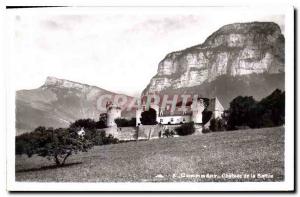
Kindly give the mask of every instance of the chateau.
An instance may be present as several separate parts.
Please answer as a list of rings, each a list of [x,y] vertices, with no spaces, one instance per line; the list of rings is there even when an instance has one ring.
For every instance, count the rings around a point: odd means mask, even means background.
[[[223,106],[221,104],[217,98],[207,98],[197,97],[197,99],[190,100],[185,103],[185,106],[181,101],[176,104],[176,106],[172,106],[172,104],[168,103],[164,105],[162,103],[156,104],[153,102],[149,102],[143,98],[141,105],[136,110],[136,126],[142,126],[141,119],[142,113],[151,109],[156,110],[156,122],[163,125],[177,125],[190,122],[194,122],[196,124],[204,124],[203,119],[203,111],[207,112],[209,114],[209,119],[216,118],[221,118],[224,110]],[[116,125],[114,120],[121,117],[121,113],[122,109],[117,105],[112,103],[108,103],[106,107],[107,109],[107,127],[115,127]]]
[[[199,98],[186,102],[185,106],[183,106],[182,102],[178,102],[174,108],[170,103],[163,107],[162,108],[160,103],[160,105],[151,103],[147,105],[147,102],[143,102],[141,107],[136,111],[136,126],[142,125],[141,121],[140,121],[142,113],[150,108],[154,109],[156,112],[156,122],[165,125],[174,125],[181,124],[189,122],[193,122],[196,124],[203,124],[203,111],[205,110],[211,114],[209,119],[214,118],[221,118],[224,111],[224,108],[216,97],[211,99],[198,97]]]

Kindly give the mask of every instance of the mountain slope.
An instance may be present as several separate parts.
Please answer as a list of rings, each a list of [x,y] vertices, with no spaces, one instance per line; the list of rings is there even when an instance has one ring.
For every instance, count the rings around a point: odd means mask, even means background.
[[[207,38],[203,44],[197,45],[184,50],[170,53],[159,63],[157,74],[153,77],[148,85],[145,89],[142,94],[168,92],[171,90],[177,90],[189,92],[189,90],[198,88],[204,96],[208,94],[203,92],[209,92],[210,96],[215,96],[210,89],[212,85],[208,85],[217,79],[219,80],[217,89],[222,85],[222,79],[230,78],[237,82],[241,77],[253,74],[259,74],[252,80],[256,80],[257,76],[264,77],[258,81],[269,83],[265,81],[272,77],[267,77],[273,75],[283,75],[279,79],[279,86],[284,87],[284,38],[278,25],[271,22],[253,22],[251,23],[238,23],[226,25],[221,28]],[[232,96],[238,95],[240,91],[234,92],[239,85],[238,83],[232,83],[232,85],[227,87],[227,90],[232,92]],[[267,95],[267,93],[262,95],[258,94],[253,96],[260,98]],[[270,84],[270,88],[277,88],[278,84],[275,84],[274,87]],[[258,85],[258,92],[262,92]],[[246,89],[250,86],[244,86]],[[228,103],[223,104],[228,106]],[[248,80],[250,84],[251,79]],[[227,97],[225,100],[229,100]]]
[[[183,94],[198,95],[202,97],[209,97],[207,98],[217,97],[225,109],[229,108],[229,103],[237,96],[253,96],[255,100],[260,100],[265,97],[272,93],[276,89],[285,90],[284,83],[285,77],[284,73],[272,74],[268,74],[264,73],[260,74],[253,74],[237,76],[233,77],[225,75],[220,76],[211,82],[205,82],[200,85],[189,87],[174,89],[169,88],[161,91],[160,90],[159,94],[173,95],[177,94],[181,95]]]
[[[21,133],[29,131],[39,126],[58,127],[65,127],[75,120],[82,118],[88,118],[97,119],[99,118],[99,114],[105,112],[98,109],[97,102],[101,95],[107,95],[116,96],[117,94],[97,87],[52,77],[48,77],[44,85],[39,88],[31,90],[21,90],[16,92],[16,123],[17,133]],[[126,96],[130,101],[133,97]]]

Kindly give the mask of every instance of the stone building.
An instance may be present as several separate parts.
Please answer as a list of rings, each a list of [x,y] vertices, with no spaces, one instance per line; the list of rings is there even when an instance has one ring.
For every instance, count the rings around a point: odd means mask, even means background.
[[[122,109],[117,105],[111,102],[108,102],[106,106],[107,112],[107,121],[106,126],[108,127],[112,127],[117,126],[115,122],[115,119],[120,118],[121,118],[121,113]]]
[[[200,97],[188,102],[186,102],[186,106],[184,106],[184,110],[181,102],[177,103],[175,109],[172,109],[171,103],[167,105],[163,108],[156,104],[151,103],[149,104],[142,102],[142,106],[136,110],[136,125],[142,125],[140,119],[143,112],[150,108],[154,109],[156,112],[156,121],[161,124],[166,125],[172,125],[181,124],[193,121],[196,124],[203,124],[203,111],[205,110],[211,112],[211,117],[208,119],[215,118],[221,118],[224,111],[224,108],[216,97],[211,99],[207,98],[202,98]]]
[[[163,131],[161,130],[169,129],[173,130],[181,124],[186,123],[193,121],[195,124],[196,133],[202,133],[203,128],[209,127],[209,120],[212,118],[217,118],[222,116],[224,109],[223,107],[217,98],[203,98],[199,97],[199,98],[186,102],[184,109],[182,111],[182,103],[180,102],[177,103],[175,109],[172,109],[171,104],[167,104],[163,109],[160,104],[148,103],[142,100],[140,107],[136,109],[136,127],[122,127],[118,128],[114,119],[121,118],[121,113],[122,109],[118,106],[111,102],[107,103],[107,128],[105,128],[106,135],[111,135],[120,140],[126,141],[131,140],[140,140],[160,138]],[[153,125],[142,125],[140,120],[142,112],[149,110],[150,107],[156,111],[156,121],[161,124]],[[210,115],[203,123],[203,112],[205,110]]]

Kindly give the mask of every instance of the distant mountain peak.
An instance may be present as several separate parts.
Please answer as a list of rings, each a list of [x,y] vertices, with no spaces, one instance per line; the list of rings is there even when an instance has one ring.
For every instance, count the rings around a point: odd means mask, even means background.
[[[68,126],[70,122],[73,122],[79,119],[84,119],[89,118],[97,120],[100,114],[107,111],[99,108],[99,98],[103,95],[109,95],[112,99],[115,95],[121,95],[98,87],[58,78],[49,76],[46,79],[45,83],[39,88],[28,90],[20,90],[16,92],[16,128],[18,133],[27,132],[31,131],[39,126],[53,127],[55,128]],[[123,115],[132,117],[136,112],[127,111],[124,110]],[[129,104],[132,99],[132,97],[126,95]],[[126,110],[127,103],[123,105]]]
[[[48,76],[46,79],[44,86],[45,85],[54,85],[64,82],[62,81],[66,81],[64,79],[60,79],[52,76]]]
[[[57,78],[52,76],[48,76],[43,86],[41,87],[54,87],[69,88],[82,89],[86,88],[90,88],[95,87],[93,88],[102,89],[100,88],[95,86],[91,86],[86,84],[81,83],[68,80],[64,79]]]

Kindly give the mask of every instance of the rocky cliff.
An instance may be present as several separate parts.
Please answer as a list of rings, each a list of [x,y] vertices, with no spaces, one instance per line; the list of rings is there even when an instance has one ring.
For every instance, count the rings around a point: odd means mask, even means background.
[[[210,83],[214,81],[221,76],[228,76],[232,78],[237,78],[254,74],[260,74],[264,76],[267,74],[280,74],[284,73],[284,38],[278,25],[272,22],[253,22],[251,23],[238,23],[226,25],[222,27],[207,38],[203,44],[198,45],[179,51],[170,53],[159,63],[157,73],[152,79],[142,94],[146,94],[155,92],[159,92],[180,89],[188,89]],[[284,81],[281,83],[284,85]]]
[[[71,81],[52,77],[48,77],[43,85],[37,89],[27,90],[21,90],[16,92],[16,128],[18,134],[25,132],[31,131],[39,126],[53,127],[55,128],[62,127],[66,127],[73,121],[84,118],[90,118],[98,120],[100,113],[106,112],[100,110],[98,100],[101,95],[111,95],[112,97],[118,94],[103,89],[95,86],[92,86]],[[126,96],[130,102],[133,97]]]

